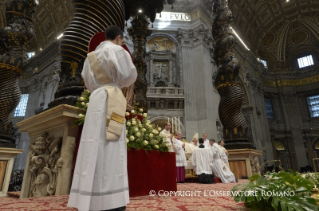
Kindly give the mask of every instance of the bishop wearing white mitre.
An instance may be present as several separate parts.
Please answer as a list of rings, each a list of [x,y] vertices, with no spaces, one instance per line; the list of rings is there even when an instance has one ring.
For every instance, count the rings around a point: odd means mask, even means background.
[[[194,149],[198,147],[197,144],[198,146],[197,142],[198,144],[198,133],[195,133],[193,137],[192,142],[188,143],[185,143],[185,152],[188,153],[193,153]],[[190,159],[191,161],[191,158]]]

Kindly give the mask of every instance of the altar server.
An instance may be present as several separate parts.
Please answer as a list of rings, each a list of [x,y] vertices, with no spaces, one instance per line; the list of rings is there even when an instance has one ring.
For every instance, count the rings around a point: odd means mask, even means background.
[[[89,53],[84,63],[82,74],[85,85],[91,94],[81,138],[69,199],[68,206],[77,208],[84,211],[93,210],[125,210],[126,206],[129,202],[129,196],[127,170],[127,151],[125,127],[125,122],[126,100],[121,91],[121,88],[129,86],[134,83],[137,77],[137,72],[135,67],[128,52],[121,47],[123,43],[123,33],[121,29],[116,26],[108,26],[105,32],[106,41],[100,43],[94,52]]]

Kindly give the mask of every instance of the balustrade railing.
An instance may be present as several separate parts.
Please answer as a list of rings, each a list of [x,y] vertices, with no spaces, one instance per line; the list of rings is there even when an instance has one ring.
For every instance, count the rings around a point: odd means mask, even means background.
[[[184,91],[183,88],[167,87],[148,87],[147,94],[148,96],[152,96],[169,95],[182,96],[184,95]]]

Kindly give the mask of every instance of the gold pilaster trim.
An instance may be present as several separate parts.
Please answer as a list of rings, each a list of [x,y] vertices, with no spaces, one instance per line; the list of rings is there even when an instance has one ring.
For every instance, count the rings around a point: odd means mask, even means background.
[[[11,13],[21,15],[23,16],[31,21],[32,21],[32,18],[31,18],[24,14],[19,12],[13,11],[8,11],[5,13]]]
[[[317,76],[314,76],[302,79],[294,80],[288,80],[274,81],[270,81],[264,80],[263,83],[265,86],[272,87],[290,86],[299,86],[306,85],[314,83],[319,82],[319,75],[315,75]]]
[[[19,68],[6,64],[2,63],[0,63],[0,68],[2,68],[11,69],[16,71],[22,75],[23,75],[23,71]]]
[[[226,82],[224,83],[223,83],[217,86],[216,89],[220,89],[218,88],[223,87],[231,85],[237,85],[241,86],[242,85],[237,82]]]

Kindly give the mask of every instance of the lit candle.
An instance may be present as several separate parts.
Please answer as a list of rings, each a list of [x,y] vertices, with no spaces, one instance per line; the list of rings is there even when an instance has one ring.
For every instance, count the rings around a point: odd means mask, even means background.
[[[181,127],[180,123],[181,125],[180,118],[179,116],[178,119],[178,123],[179,127],[178,125],[179,131],[181,131],[180,125]]]

